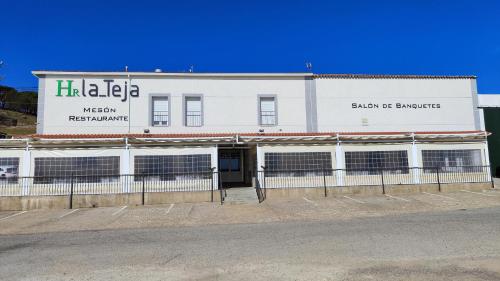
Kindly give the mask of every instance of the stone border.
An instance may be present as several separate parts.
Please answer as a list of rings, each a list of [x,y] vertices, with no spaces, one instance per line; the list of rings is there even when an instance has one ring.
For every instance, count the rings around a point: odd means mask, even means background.
[[[63,196],[22,196],[0,197],[0,211],[14,211],[40,209],[65,209],[69,208],[69,196],[65,195]],[[142,205],[142,193],[127,193],[125,194],[112,194],[90,195],[73,195],[73,208],[111,207],[113,206],[136,205]],[[211,202],[211,191],[201,191],[199,192],[167,192],[145,193],[144,200],[145,205],[176,203],[188,203]],[[214,202],[220,202],[220,196],[218,192],[214,192]]]

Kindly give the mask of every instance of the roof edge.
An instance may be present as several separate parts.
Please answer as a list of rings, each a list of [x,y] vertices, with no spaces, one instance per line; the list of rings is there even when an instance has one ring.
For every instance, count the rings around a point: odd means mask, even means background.
[[[164,77],[311,77],[317,79],[335,78],[346,79],[477,79],[477,76],[471,75],[417,75],[395,74],[318,74],[307,72],[260,72],[247,72],[249,73],[237,72],[232,73],[230,72],[148,72],[136,72],[114,71],[63,71],[41,70],[35,70],[31,73],[38,78],[42,77],[46,75],[78,75],[101,76],[141,76]]]
[[[477,79],[477,76],[471,75],[420,75],[386,74],[314,74],[312,78],[319,79],[331,78],[358,79]]]
[[[311,77],[315,74],[306,72],[302,73],[301,72],[293,73],[294,72],[287,73],[278,73],[280,72],[272,73],[227,73],[215,72],[211,73],[207,72],[206,73],[202,72],[136,72],[114,71],[53,71],[39,70],[35,70],[31,72],[34,76],[39,77],[46,75],[78,75],[101,76],[141,76],[164,77]]]

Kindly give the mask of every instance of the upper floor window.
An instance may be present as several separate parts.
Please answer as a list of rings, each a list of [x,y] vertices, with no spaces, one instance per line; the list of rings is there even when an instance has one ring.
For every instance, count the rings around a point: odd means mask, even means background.
[[[185,126],[191,127],[202,126],[203,122],[202,101],[202,97],[200,96],[186,96],[184,99],[184,122]]]
[[[272,96],[263,96],[259,97],[259,121],[260,125],[266,125],[268,126],[277,125],[276,110],[276,97]]]
[[[166,96],[162,97],[153,97],[152,100],[152,125],[155,126],[169,126],[169,98]]]

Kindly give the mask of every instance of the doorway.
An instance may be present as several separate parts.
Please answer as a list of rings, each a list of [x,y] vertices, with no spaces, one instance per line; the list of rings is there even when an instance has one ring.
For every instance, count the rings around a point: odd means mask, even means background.
[[[251,168],[249,164],[249,156],[248,149],[242,148],[219,148],[218,155],[218,164],[221,182],[225,187],[243,187],[252,186],[252,181]]]

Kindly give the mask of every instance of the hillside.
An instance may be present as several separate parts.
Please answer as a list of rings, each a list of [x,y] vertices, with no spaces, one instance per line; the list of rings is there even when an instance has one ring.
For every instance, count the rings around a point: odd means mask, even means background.
[[[32,134],[36,133],[36,116],[32,115],[9,110],[0,109],[0,120],[17,120],[17,126],[9,126],[0,124],[0,133],[2,133],[13,136]]]

